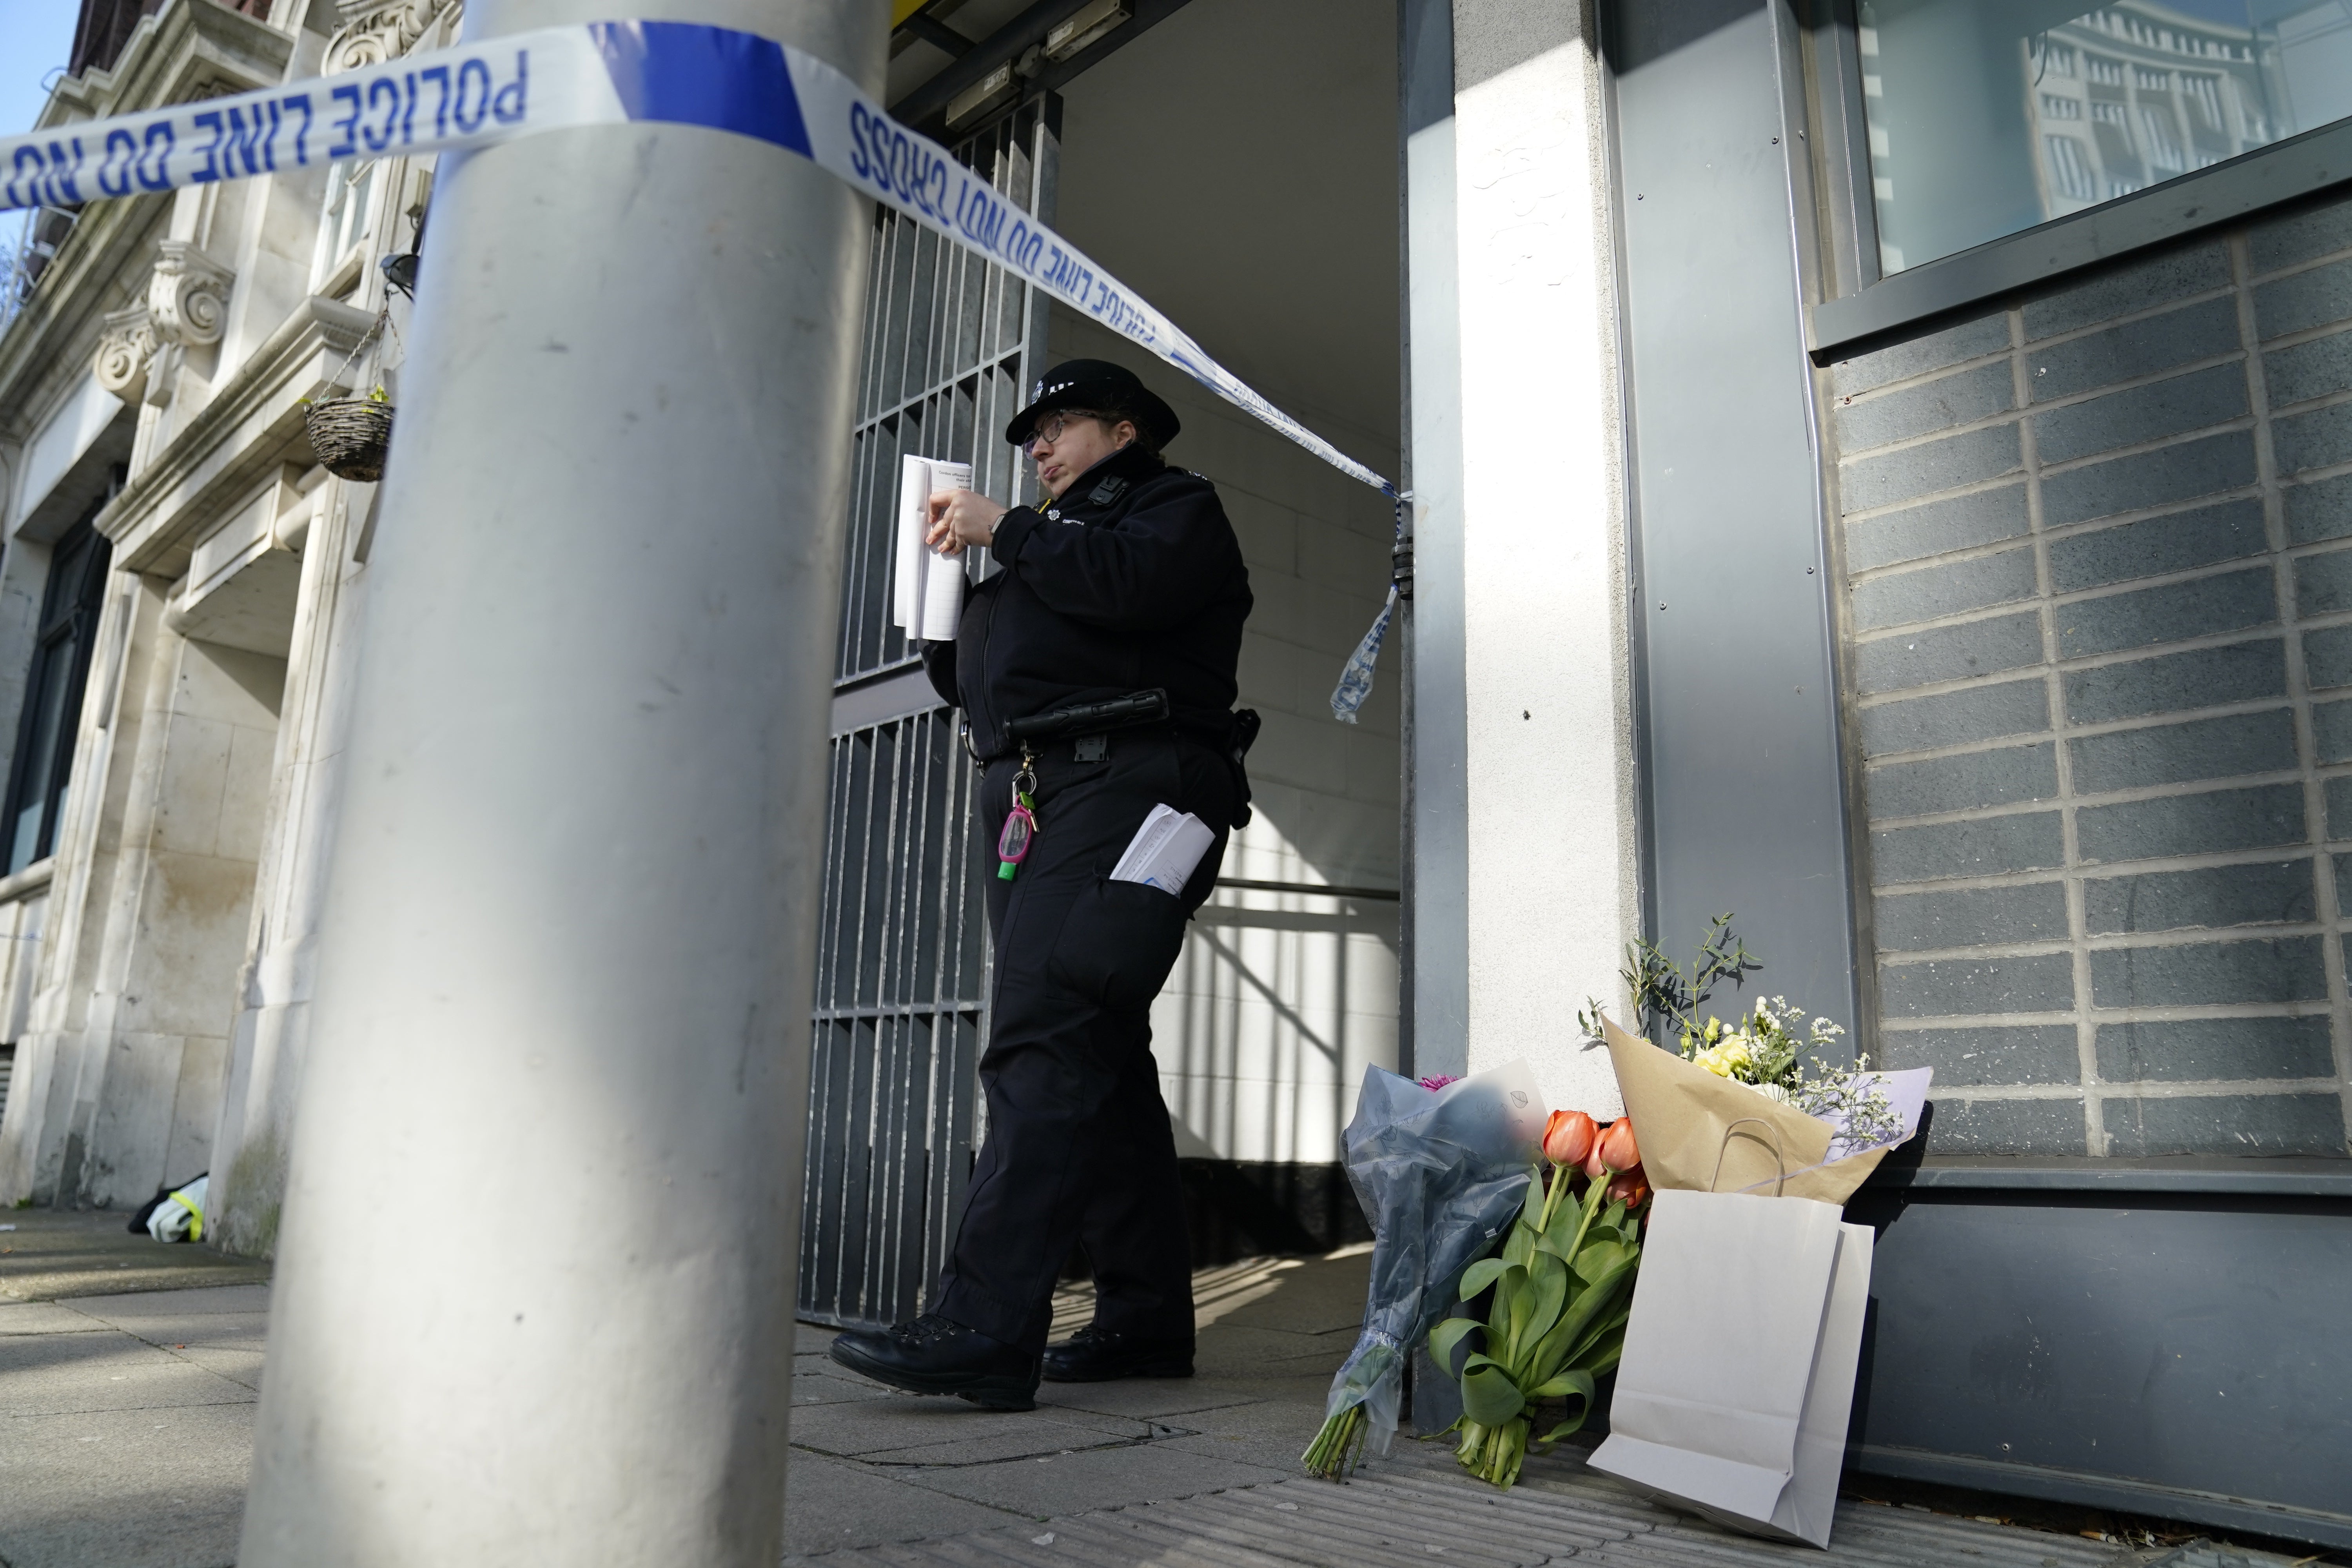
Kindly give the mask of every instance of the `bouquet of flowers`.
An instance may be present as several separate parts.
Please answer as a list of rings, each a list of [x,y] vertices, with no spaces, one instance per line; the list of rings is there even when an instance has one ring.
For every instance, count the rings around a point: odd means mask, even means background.
[[[1677,1036],[1678,1053],[1685,1060],[1832,1126],[1829,1161],[1901,1141],[1918,1114],[1915,1104],[1906,1119],[1886,1075],[1834,1067],[1822,1055],[1834,1049],[1844,1031],[1826,1017],[1805,1018],[1804,1010],[1778,996],[1758,998],[1752,1009],[1727,1024],[1711,1014],[1701,1024],[1697,1016],[1720,980],[1741,985],[1747,973],[1762,968],[1730,929],[1730,912],[1714,918],[1687,975],[1653,943],[1637,941],[1629,950],[1629,967],[1621,973],[1634,999],[1636,1033],[1647,1034],[1662,1022]],[[1606,1043],[1599,1002],[1591,1000],[1578,1022],[1593,1044]]]
[[[1530,1181],[1519,1215],[1500,1256],[1474,1264],[1464,1276],[1459,1296],[1466,1302],[1492,1286],[1493,1306],[1485,1322],[1467,1317],[1449,1319],[1430,1332],[1429,1350],[1438,1364],[1451,1373],[1456,1352],[1473,1333],[1482,1336],[1481,1348],[1464,1359],[1459,1375],[1464,1412],[1457,1461],[1477,1477],[1507,1489],[1515,1483],[1529,1447],[1533,1406],[1544,1399],[1568,1400],[1567,1416],[1534,1441],[1539,1447],[1580,1429],[1595,1407],[1596,1381],[1619,1363],[1640,1253],[1640,1216],[1650,1196],[1630,1118],[1601,1127],[1581,1111],[1554,1111],[1547,1126],[1542,1150],[1549,1169]]]
[[[1327,1420],[1302,1459],[1311,1474],[1341,1480],[1369,1442],[1383,1454],[1396,1427],[1406,1359],[1449,1301],[1463,1273],[1511,1221],[1529,1181],[1527,1162],[1540,1140],[1540,1093],[1528,1064],[1518,1062],[1430,1089],[1377,1068],[1368,1069],[1355,1115],[1343,1136],[1347,1173],[1375,1233],[1368,1300],[1360,1340],[1334,1379],[1327,1403]]]

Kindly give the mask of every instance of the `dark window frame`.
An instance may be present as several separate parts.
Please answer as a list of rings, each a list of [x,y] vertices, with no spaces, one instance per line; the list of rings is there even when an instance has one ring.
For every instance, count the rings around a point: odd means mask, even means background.
[[[1814,0],[1808,25],[1811,42],[1808,103],[1824,230],[1833,264],[1822,269],[1823,298],[1806,306],[1806,347],[1821,361],[1842,357],[1872,340],[1970,306],[2328,190],[2352,186],[2352,120],[2336,121],[2154,186],[1888,276],[1879,272],[1867,132],[1863,120],[1856,0]]]
[[[110,542],[93,528],[93,520],[111,497],[110,490],[53,544],[33,654],[28,668],[1,821],[8,825],[10,876],[54,854],[60,806],[71,779],[77,736],[110,563]],[[46,685],[60,659],[66,661],[65,684],[54,747],[43,768],[30,756]],[[31,848],[21,864],[16,863],[14,837],[19,816],[37,799],[43,815]]]

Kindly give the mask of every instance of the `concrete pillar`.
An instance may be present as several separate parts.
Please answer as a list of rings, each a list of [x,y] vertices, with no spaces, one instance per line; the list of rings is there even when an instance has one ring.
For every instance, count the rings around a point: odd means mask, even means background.
[[[1549,1104],[1613,1116],[1620,1101],[1605,1053],[1584,1048],[1572,1016],[1590,995],[1624,1017],[1623,946],[1641,928],[1626,522],[1609,162],[1601,67],[1585,8],[1551,0],[1456,0],[1454,7],[1460,544],[1468,1067],[1480,1070],[1526,1055],[1538,1066]]]
[[[242,1563],[248,1568],[363,1564],[772,1564],[780,1551],[812,956],[839,543],[867,229],[866,207],[830,176],[772,144],[664,124],[559,131],[442,164],[372,560],[370,625],[357,667],[344,810],[323,914],[314,1041],[298,1111]],[[874,0],[632,0],[628,14],[747,27],[812,50],[878,89],[887,14]],[[472,0],[471,37],[611,15],[608,0]]]

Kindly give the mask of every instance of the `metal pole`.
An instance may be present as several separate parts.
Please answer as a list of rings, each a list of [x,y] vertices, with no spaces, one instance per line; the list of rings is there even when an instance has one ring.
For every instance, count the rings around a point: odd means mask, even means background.
[[[814,942],[839,554],[868,211],[844,185],[779,147],[698,127],[639,124],[555,132],[442,164],[367,589],[341,817],[324,913],[312,1053],[299,1107],[242,1552],[245,1568],[454,1564],[773,1564],[780,1552]],[[623,14],[741,27],[806,48],[879,88],[887,8],[861,0],[472,0],[472,37]]]

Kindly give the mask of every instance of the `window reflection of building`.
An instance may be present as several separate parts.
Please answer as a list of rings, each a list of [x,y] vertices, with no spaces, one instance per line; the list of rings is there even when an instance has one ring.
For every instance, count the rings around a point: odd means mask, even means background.
[[[1859,44],[1884,270],[1892,272],[2128,195],[2352,115],[2352,0],[2119,0],[2065,18],[2066,6],[2008,0],[1864,0]]]
[[[2060,216],[2239,154],[2269,141],[2272,118],[2263,112],[2267,30],[2194,16],[2149,0],[2124,0],[2023,40],[2021,55],[2030,90],[2026,101],[2037,132],[2043,215]]]

